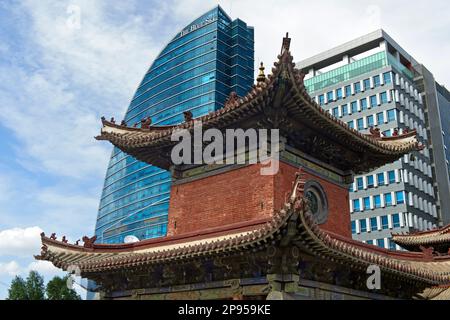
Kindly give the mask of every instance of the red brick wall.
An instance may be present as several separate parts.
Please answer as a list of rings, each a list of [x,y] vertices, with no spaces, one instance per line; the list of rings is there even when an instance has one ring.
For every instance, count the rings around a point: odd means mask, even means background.
[[[285,163],[280,163],[280,170],[276,176],[261,176],[260,171],[261,165],[253,165],[212,176],[186,183],[172,186],[169,213],[168,235],[178,235],[216,227],[221,227],[232,224],[268,218],[273,214],[274,210],[278,210],[282,207],[287,195],[291,190],[298,168]],[[307,179],[313,179],[320,183],[327,194],[329,209],[329,214],[327,222],[320,226],[325,229],[351,238],[348,197],[348,189],[307,173]]]
[[[172,187],[169,215],[168,235],[177,235],[215,227],[219,227],[231,224],[261,219],[270,217],[273,212],[274,189],[273,184],[274,176],[260,176],[260,165],[253,165],[245,167]]]

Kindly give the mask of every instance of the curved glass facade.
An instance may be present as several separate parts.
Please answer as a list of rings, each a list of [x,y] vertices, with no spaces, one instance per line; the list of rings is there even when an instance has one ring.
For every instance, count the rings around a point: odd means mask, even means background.
[[[155,124],[175,124],[184,121],[183,111],[191,110],[196,117],[221,108],[232,90],[242,97],[248,92],[254,82],[254,30],[239,19],[233,21],[220,7],[216,7],[192,22],[176,35],[161,52],[144,77],[135,94],[125,115],[125,120],[128,126],[140,125],[141,119],[150,116]],[[122,243],[126,235],[133,235],[142,240],[166,235],[171,179],[170,173],[138,161],[114,147],[107,171],[97,219],[96,232],[99,243]]]

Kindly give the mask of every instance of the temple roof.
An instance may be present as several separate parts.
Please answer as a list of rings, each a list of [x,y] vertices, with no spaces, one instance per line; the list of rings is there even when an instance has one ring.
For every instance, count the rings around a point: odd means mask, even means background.
[[[442,252],[446,252],[450,255],[450,224],[444,227],[426,231],[407,234],[393,234],[392,237],[393,241],[404,248],[413,251],[421,251],[421,248],[428,247],[432,246],[433,248]]]
[[[309,96],[304,86],[304,74],[296,68],[289,47],[285,47],[275,63],[271,74],[264,80],[260,79],[245,97],[238,97],[232,92],[224,108],[194,119],[189,115],[185,117],[185,122],[178,125],[168,126],[159,126],[151,125],[151,119],[144,120],[141,128],[133,128],[107,121],[103,118],[101,133],[96,139],[109,141],[118,148],[140,160],[164,169],[171,168],[170,150],[177,142],[171,140],[171,134],[180,129],[193,130],[195,121],[201,121],[204,129],[215,128],[222,130],[229,128],[252,128],[262,127],[270,129],[280,129],[280,134],[288,138],[289,143],[308,154],[334,166],[342,170],[351,170],[356,173],[362,173],[396,160],[404,154],[423,148],[417,140],[415,131],[392,137],[382,137],[377,130],[371,130],[371,134],[363,134],[352,128],[323,109]]]
[[[254,221],[250,223],[232,226],[225,228],[210,230],[200,233],[143,241],[137,243],[109,245],[105,244],[95,244],[86,237],[84,246],[71,245],[64,241],[57,241],[54,235],[50,238],[42,234],[42,250],[37,259],[50,261],[56,266],[65,270],[72,266],[79,268],[83,277],[87,277],[91,274],[128,269],[152,265],[175,264],[181,261],[239,253],[244,254],[249,251],[275,245],[280,241],[280,236],[285,233],[288,223],[294,221],[297,231],[294,243],[307,253],[343,264],[353,269],[361,269],[374,264],[379,266],[381,270],[406,280],[419,282],[431,287],[450,285],[450,255],[436,255],[432,250],[420,252],[397,252],[379,248],[322,230],[314,221],[303,194],[306,181],[298,174],[291,193],[281,210],[277,211],[273,218],[263,221]]]

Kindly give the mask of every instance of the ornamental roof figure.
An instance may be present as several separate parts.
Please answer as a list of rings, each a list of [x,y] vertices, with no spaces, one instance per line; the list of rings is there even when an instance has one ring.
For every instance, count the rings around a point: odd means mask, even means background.
[[[259,83],[260,82],[264,82],[266,79],[266,77],[264,73],[265,67],[264,68],[263,62],[260,63],[259,74],[257,78],[257,82]]]

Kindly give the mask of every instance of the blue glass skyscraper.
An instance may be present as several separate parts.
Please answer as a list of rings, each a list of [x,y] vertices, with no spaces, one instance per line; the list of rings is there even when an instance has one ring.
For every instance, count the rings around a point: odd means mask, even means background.
[[[244,96],[250,89],[254,81],[254,30],[241,20],[232,20],[219,6],[204,14],[184,28],[171,40],[154,61],[138,88],[125,115],[125,120],[128,126],[140,125],[141,119],[151,117],[153,124],[165,125],[179,123],[184,120],[183,112],[189,110],[196,117],[221,108],[231,92],[235,92],[240,96]],[[169,173],[141,162],[114,148],[108,167],[98,213],[96,232],[98,243],[121,243],[127,235],[133,235],[142,240],[166,235],[171,178]]]

